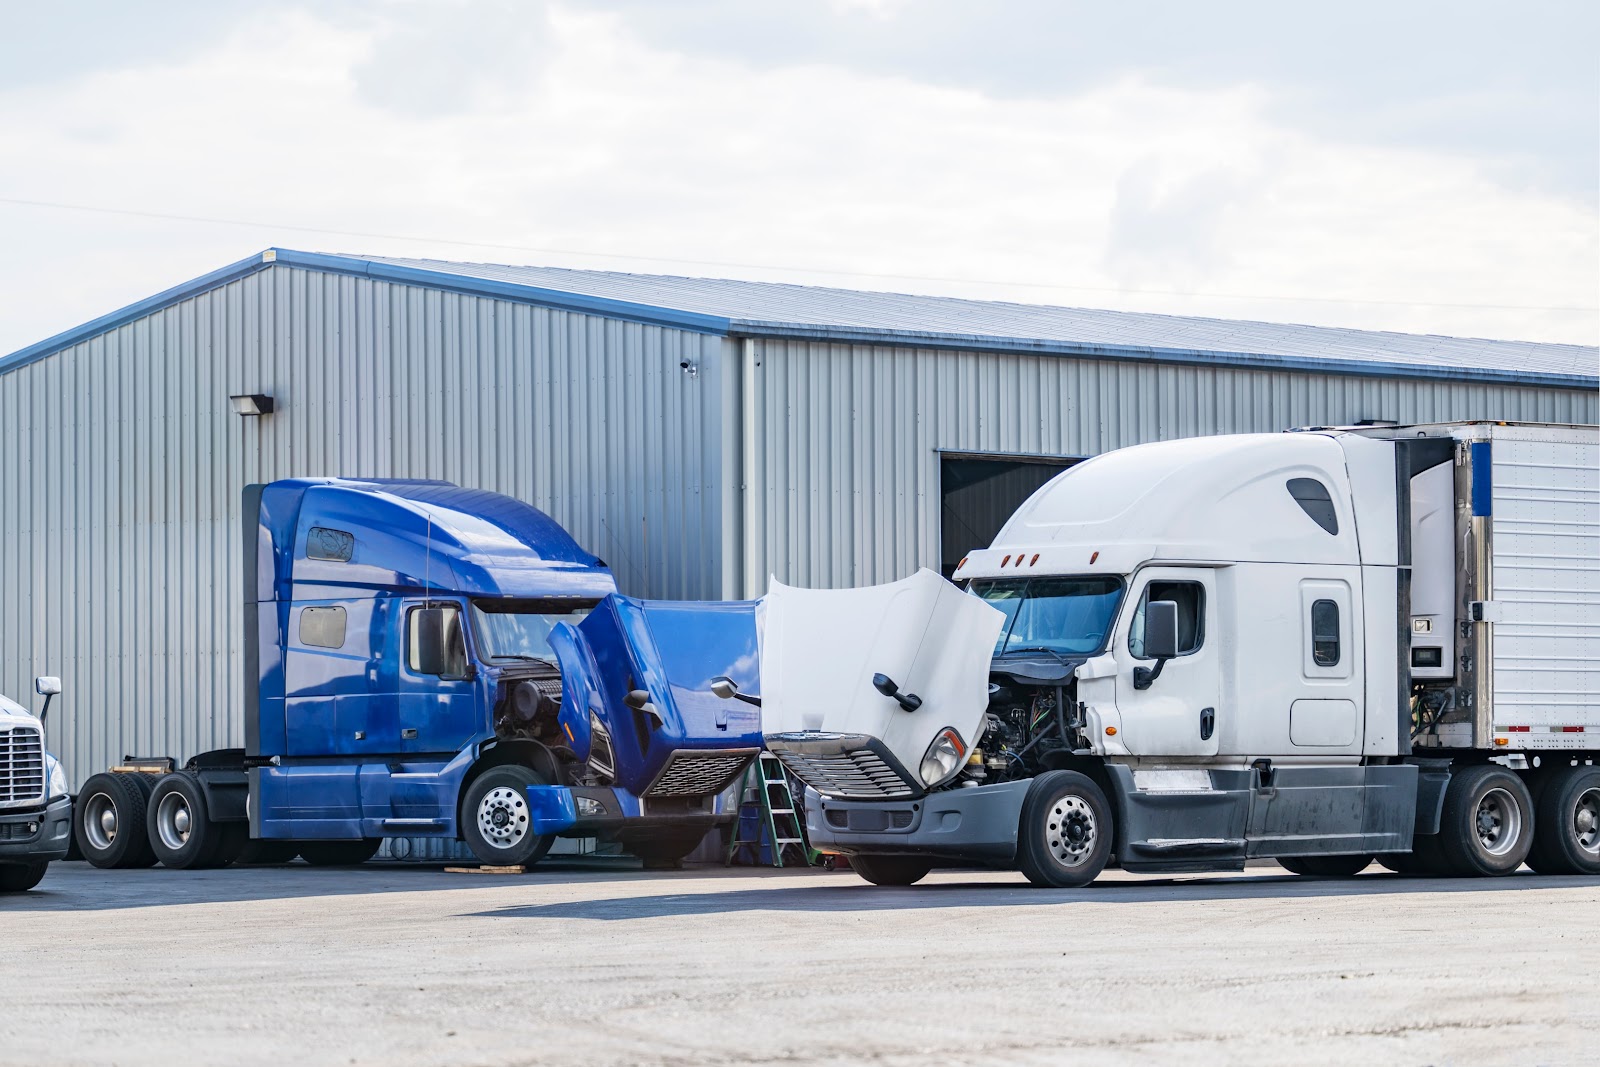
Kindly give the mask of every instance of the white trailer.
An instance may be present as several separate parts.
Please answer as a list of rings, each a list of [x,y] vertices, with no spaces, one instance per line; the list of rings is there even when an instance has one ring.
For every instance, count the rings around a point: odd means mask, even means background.
[[[1117,450],[1068,469],[1027,500],[987,549],[971,552],[954,575],[970,597],[940,596],[941,579],[927,572],[888,587],[828,592],[775,587],[764,602],[763,729],[768,744],[807,785],[806,823],[815,848],[846,855],[868,881],[907,885],[946,859],[1018,868],[1038,885],[1086,885],[1109,863],[1140,871],[1232,870],[1265,856],[1300,874],[1350,875],[1378,861],[1403,872],[1493,876],[1529,865],[1550,873],[1600,873],[1600,433],[1595,427],[1470,424],[1336,428],[1173,441]]]
[[[65,858],[70,846],[72,801],[65,776],[57,760],[45,748],[44,721],[52,697],[60,692],[60,680],[54,677],[38,677],[35,690],[46,699],[44,707],[37,718],[21,706],[0,694],[0,893],[31,890],[44,877],[49,861]]]

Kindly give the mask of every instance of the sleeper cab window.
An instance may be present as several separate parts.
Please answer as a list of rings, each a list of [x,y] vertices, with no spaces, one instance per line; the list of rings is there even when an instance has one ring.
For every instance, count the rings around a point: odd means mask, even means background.
[[[1332,599],[1318,599],[1313,602],[1311,608],[1311,633],[1313,662],[1320,667],[1336,666],[1341,659],[1339,605]]]
[[[1328,489],[1323,483],[1315,479],[1302,477],[1288,480],[1287,491],[1303,511],[1327,533],[1336,536],[1339,530],[1336,512]]]
[[[353,554],[354,538],[350,533],[332,528],[312,527],[308,533],[306,545],[306,557],[312,559],[336,562],[350,562]]]
[[[342,647],[345,641],[347,619],[345,607],[306,607],[301,610],[299,622],[299,638],[303,645],[335,649]]]
[[[444,669],[439,673],[439,677],[458,678],[467,674],[468,665],[460,607],[456,605],[433,605],[442,611],[442,626],[446,640]],[[431,673],[423,670],[420,629],[419,622],[423,608],[414,606],[407,614],[406,633],[406,660],[408,669],[414,673]]]
[[[1178,619],[1178,648],[1180,656],[1195,652],[1203,644],[1204,588],[1201,583],[1189,581],[1152,581],[1147,587],[1139,603],[1130,627],[1129,650],[1134,658],[1147,658],[1144,653],[1145,623],[1146,606],[1153,601],[1171,601],[1176,603]]]

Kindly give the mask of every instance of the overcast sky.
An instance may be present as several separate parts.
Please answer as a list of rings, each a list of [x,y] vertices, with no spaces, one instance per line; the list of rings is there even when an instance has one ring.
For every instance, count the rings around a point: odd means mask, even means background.
[[[1098,2],[971,0],[595,0],[590,1],[108,2],[6,5],[0,59],[0,355],[268,246],[755,279],[1169,313],[1595,344],[1600,319],[1600,3],[1574,2]]]

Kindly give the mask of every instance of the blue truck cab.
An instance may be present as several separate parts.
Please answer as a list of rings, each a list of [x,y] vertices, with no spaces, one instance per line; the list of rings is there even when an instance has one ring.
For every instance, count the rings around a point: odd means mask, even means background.
[[[540,510],[502,495],[437,481],[291,479],[246,488],[244,557],[245,747],[193,756],[180,770],[171,759],[131,759],[85,785],[126,800],[122,846],[77,821],[85,858],[102,866],[135,866],[154,858],[174,868],[283,860],[298,854],[313,863],[361,863],[388,837],[463,839],[485,864],[524,865],[538,861],[558,835],[614,839],[651,865],[675,865],[714,828],[733,817],[718,810],[717,795],[737,778],[761,747],[758,713],[715,698],[709,681],[732,668],[740,684],[759,685],[753,604],[717,605],[714,612],[620,596],[608,567]]]

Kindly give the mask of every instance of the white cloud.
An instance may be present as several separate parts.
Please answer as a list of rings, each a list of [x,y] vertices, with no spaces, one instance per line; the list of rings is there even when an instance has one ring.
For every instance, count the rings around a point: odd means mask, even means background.
[[[428,55],[397,9],[338,23],[304,12],[261,12],[222,42],[185,57],[0,92],[0,152],[10,161],[0,196],[382,233],[665,258],[657,263],[247,229],[0,206],[0,282],[13,297],[0,323],[2,353],[268,245],[747,277],[1178,313],[1594,343],[1596,314],[1507,310],[1478,305],[1592,306],[1599,279],[1594,209],[1553,193],[1505,187],[1466,156],[1332,141],[1285,126],[1264,86],[1178,90],[1132,76],[1056,99],[1010,99],[830,66],[791,64],[764,70],[650,46],[631,36],[624,18],[557,6],[504,31],[527,47],[528,63],[510,62],[503,47],[478,55],[458,32],[412,88],[404,71]],[[1357,304],[1112,293],[1116,288],[1385,301]],[[941,282],[805,273],[802,268],[959,279]],[[705,267],[694,259],[775,265],[771,270]],[[1088,287],[1048,289],[983,280]]]

